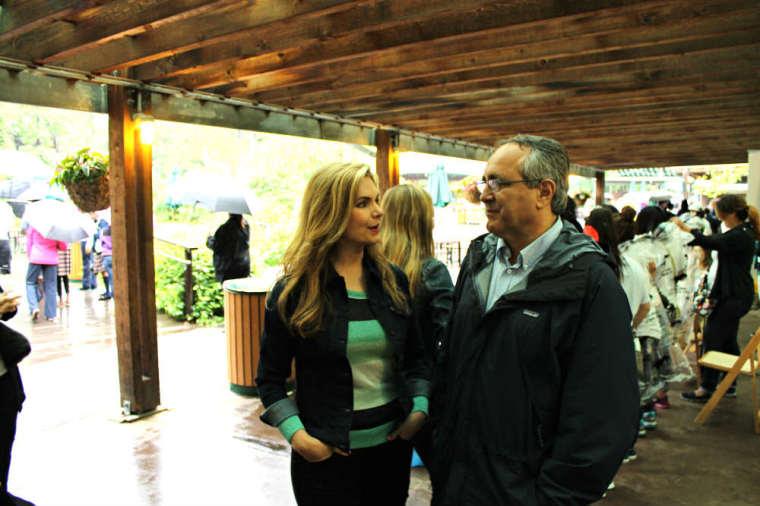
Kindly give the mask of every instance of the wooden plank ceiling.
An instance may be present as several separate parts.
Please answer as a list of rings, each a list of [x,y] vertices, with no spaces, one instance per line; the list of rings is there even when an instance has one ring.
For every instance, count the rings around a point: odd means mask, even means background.
[[[745,162],[748,148],[760,148],[760,2],[756,0],[694,0],[672,1],[590,0],[559,1],[539,0],[490,1],[476,0],[85,0],[3,0],[0,18],[0,57],[100,73],[126,68],[130,78],[341,116],[488,145],[518,132],[552,136],[567,145],[574,163],[605,168]]]

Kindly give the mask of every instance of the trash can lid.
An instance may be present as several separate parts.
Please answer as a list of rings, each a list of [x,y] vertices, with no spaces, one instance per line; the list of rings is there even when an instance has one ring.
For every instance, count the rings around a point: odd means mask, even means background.
[[[272,280],[253,278],[248,278],[231,279],[223,282],[223,290],[233,293],[247,294],[260,293],[266,293],[272,288]]]

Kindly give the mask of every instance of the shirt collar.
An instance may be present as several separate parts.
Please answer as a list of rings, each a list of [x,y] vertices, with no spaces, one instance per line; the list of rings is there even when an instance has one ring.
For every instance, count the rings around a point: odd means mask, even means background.
[[[520,251],[515,264],[510,264],[509,259],[511,255],[511,250],[504,240],[499,236],[496,246],[497,257],[506,267],[519,269],[524,267],[531,270],[535,265],[541,259],[548,248],[559,236],[562,229],[562,221],[558,216],[554,223],[549,229]]]

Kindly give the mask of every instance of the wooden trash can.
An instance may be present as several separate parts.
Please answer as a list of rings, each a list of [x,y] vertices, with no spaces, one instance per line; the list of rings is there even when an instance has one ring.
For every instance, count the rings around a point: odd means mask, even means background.
[[[228,374],[231,390],[236,393],[247,395],[259,395],[254,380],[257,372],[259,353],[260,334],[263,329],[266,297],[270,287],[268,283],[252,278],[243,278],[224,281],[223,285],[225,325],[227,340]]]
[[[260,336],[263,330],[266,299],[268,292],[274,281],[251,278],[242,278],[225,281],[223,285],[225,325],[227,340],[228,374],[231,391],[244,395],[258,395],[258,390],[255,384],[259,358]],[[293,387],[295,378],[294,365],[287,381],[288,389]]]

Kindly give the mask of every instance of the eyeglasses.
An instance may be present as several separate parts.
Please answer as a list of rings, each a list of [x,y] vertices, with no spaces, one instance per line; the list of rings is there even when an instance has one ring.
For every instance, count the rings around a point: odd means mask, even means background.
[[[500,190],[503,186],[510,186],[514,184],[521,183],[529,183],[538,182],[542,179],[534,179],[512,180],[502,180],[495,177],[489,177],[488,179],[484,178],[476,183],[478,191],[482,194],[485,190],[487,185],[493,192]]]

